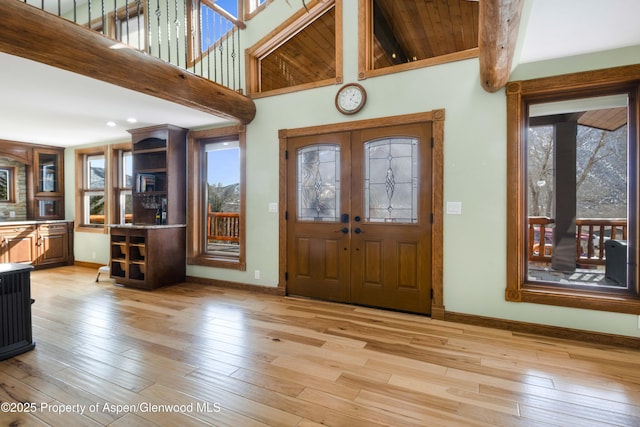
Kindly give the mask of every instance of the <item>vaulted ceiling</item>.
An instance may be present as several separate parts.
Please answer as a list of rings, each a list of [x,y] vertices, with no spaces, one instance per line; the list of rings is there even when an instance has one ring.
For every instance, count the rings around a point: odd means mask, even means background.
[[[149,125],[171,121],[178,125],[193,128],[225,122],[229,119],[185,107],[174,103],[60,70],[20,58],[0,53],[0,92],[2,99],[0,106],[0,138],[64,146],[127,139],[126,127],[133,127],[124,121],[136,111],[140,124]],[[630,46],[640,45],[640,28],[636,21],[640,13],[640,0],[524,0],[514,60],[515,65]],[[473,27],[468,10],[480,7],[477,2],[458,0],[445,3],[460,6],[443,8],[441,0],[424,0],[413,2],[381,0],[380,5],[392,28],[404,25],[401,20],[417,20],[432,28],[451,28],[463,47],[471,40],[479,43],[480,35],[469,29]],[[420,40],[421,36],[404,34],[398,40],[406,45],[407,56],[428,54],[442,48],[450,49],[440,42],[427,45],[422,37],[424,46],[410,47],[411,40]],[[487,3],[512,3],[518,0],[481,0]],[[436,11],[430,17],[435,23],[427,23],[424,11]],[[112,120],[117,122],[116,128],[108,128],[105,123]],[[407,3],[415,3],[416,9],[407,9]],[[44,2],[50,5],[57,9],[57,2]],[[295,8],[295,0],[287,2]],[[66,0],[60,0],[63,8]],[[96,98],[104,101],[98,104]]]

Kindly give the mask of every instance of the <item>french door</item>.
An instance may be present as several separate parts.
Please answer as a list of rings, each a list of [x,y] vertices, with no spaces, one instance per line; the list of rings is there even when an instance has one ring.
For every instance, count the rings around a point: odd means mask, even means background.
[[[431,306],[431,166],[431,123],[420,123],[291,138],[287,142],[288,159],[287,166],[287,252],[288,294],[412,312],[430,314]]]

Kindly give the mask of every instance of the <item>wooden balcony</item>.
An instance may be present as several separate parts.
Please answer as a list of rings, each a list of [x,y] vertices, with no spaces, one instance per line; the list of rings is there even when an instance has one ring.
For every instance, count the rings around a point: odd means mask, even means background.
[[[240,217],[240,213],[222,212],[208,212],[207,231],[208,240],[210,243],[219,242],[224,242],[238,244],[240,235],[239,231]]]
[[[596,265],[605,265],[606,260],[605,243],[608,239],[619,240],[627,240],[627,220],[618,218],[614,219],[581,218],[576,220],[576,264],[581,266]],[[528,217],[528,260],[535,262],[551,262],[553,253],[553,229],[554,219],[547,217]]]

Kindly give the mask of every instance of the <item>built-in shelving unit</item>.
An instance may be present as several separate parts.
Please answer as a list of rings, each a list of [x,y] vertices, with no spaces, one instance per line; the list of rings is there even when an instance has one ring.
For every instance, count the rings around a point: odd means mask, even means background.
[[[184,281],[186,260],[186,130],[172,125],[164,125],[131,130],[132,140],[133,174],[133,224],[111,226],[111,277],[121,284],[146,289],[151,289]]]
[[[133,216],[135,224],[184,224],[186,213],[185,176],[186,160],[186,130],[170,125],[160,126],[131,130],[134,178],[133,189]]]
[[[180,251],[176,252],[176,248],[185,248],[185,230],[183,226],[132,226],[113,227],[111,231],[111,276],[120,284],[145,289],[154,289],[158,287],[183,281],[185,276],[185,263],[184,256],[180,256]]]

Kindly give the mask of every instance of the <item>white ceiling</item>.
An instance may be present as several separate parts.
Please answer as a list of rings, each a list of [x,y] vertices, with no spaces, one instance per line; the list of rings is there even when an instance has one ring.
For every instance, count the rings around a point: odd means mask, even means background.
[[[127,129],[167,123],[192,129],[224,123],[224,119],[166,101],[30,61],[0,53],[0,139],[64,146],[129,140]],[[525,0],[525,8],[521,25],[518,63],[526,63],[629,46],[640,45],[640,26],[636,22],[640,12],[640,0]],[[132,125],[125,120],[133,116],[139,121]],[[107,121],[115,121],[116,127],[107,127]]]
[[[517,63],[527,63],[632,46],[640,45],[640,26],[637,21],[640,14],[640,1],[636,0],[525,0],[525,4],[520,34],[522,48]]]

